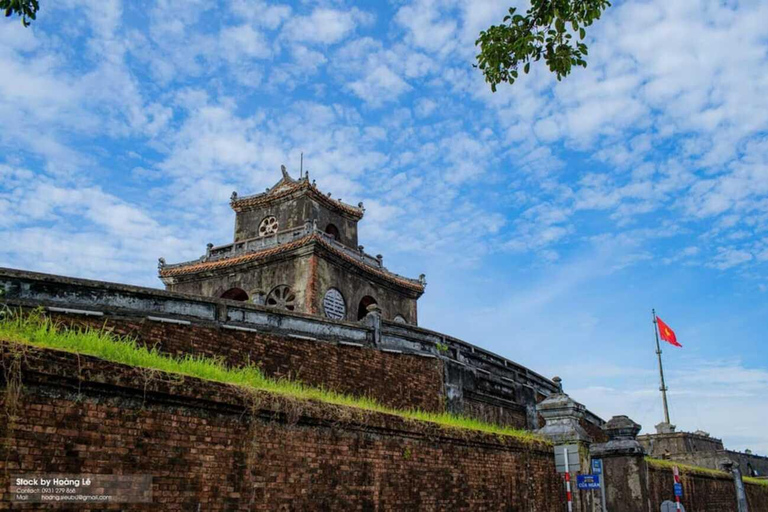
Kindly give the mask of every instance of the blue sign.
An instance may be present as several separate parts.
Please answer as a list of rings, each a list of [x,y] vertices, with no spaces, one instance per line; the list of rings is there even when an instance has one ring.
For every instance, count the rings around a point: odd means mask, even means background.
[[[594,474],[602,474],[603,470],[602,469],[602,460],[600,459],[592,459],[592,470]]]
[[[592,475],[577,475],[577,489],[600,489],[600,479],[599,475],[594,474]]]
[[[674,492],[675,496],[683,497],[683,487],[681,483],[675,483],[674,486]]]

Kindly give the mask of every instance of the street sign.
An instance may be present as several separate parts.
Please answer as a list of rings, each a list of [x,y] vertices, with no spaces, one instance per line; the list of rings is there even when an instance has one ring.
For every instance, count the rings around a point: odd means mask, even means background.
[[[594,474],[590,475],[577,475],[577,488],[580,489],[588,489],[586,490],[599,489],[600,487],[600,479],[599,475]]]
[[[578,466],[579,462],[578,445],[574,444],[568,445],[557,445],[554,450],[555,456],[556,469],[558,473],[563,473],[567,472],[565,451],[567,450],[569,466],[574,469]]]
[[[602,461],[602,459],[592,459],[592,472],[595,474],[602,474],[603,470]]]
[[[682,497],[683,495],[683,487],[681,483],[675,483],[674,486],[674,492],[675,496]]]

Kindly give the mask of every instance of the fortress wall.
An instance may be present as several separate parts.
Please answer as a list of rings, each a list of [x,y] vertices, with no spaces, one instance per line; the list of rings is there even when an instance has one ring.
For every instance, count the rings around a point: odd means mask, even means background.
[[[233,367],[255,362],[267,376],[303,381],[308,384],[356,396],[368,396],[387,406],[402,409],[419,409],[436,412],[444,410],[445,406],[443,391],[443,365],[438,359],[413,355],[392,353],[365,347],[258,332],[229,330],[215,324],[210,326],[195,324],[184,325],[158,322],[143,318],[112,316],[99,318],[47,313],[64,324],[110,329],[117,334],[132,336],[140,343],[172,355],[188,354],[222,358]]]
[[[734,482],[731,476],[725,473],[721,475],[697,474],[681,472],[681,479],[684,495],[681,501],[688,512],[737,512],[736,494]],[[658,510],[662,502],[666,500],[674,501],[673,476],[671,469],[663,468],[649,464],[649,471],[648,476],[652,510]],[[764,485],[745,482],[749,511],[768,511],[768,485]]]
[[[761,484],[745,482],[745,488],[747,497],[749,511],[768,511],[768,484]]]
[[[465,391],[463,402],[463,414],[491,423],[510,426],[516,428],[524,429],[528,428],[528,419],[525,407],[508,401],[503,401],[491,396],[482,396],[469,393]]]
[[[154,499],[152,505],[78,505],[77,509],[150,510],[177,511],[186,510],[452,510],[560,512],[565,506],[561,480],[555,472],[550,445],[462,430],[450,430],[393,416],[318,403],[302,402],[266,393],[250,395],[226,385],[197,379],[173,377],[63,352],[28,348],[21,361],[22,392],[18,402],[9,401],[4,380],[0,380],[0,408],[7,413],[15,402],[16,419],[4,425],[0,450],[0,492],[8,492],[7,472],[31,472],[152,474]],[[7,344],[0,348],[3,366],[8,369],[12,357]],[[14,510],[40,509],[40,505],[14,505]],[[10,509],[7,493],[0,501],[0,509]]]
[[[418,327],[369,318],[361,322],[342,322],[289,311],[276,310],[255,304],[187,295],[142,287],[0,268],[0,301],[14,307],[42,307],[58,317],[68,322],[80,322],[96,326],[107,324],[119,332],[136,334],[140,340],[174,354],[187,353],[222,356],[232,364],[241,364],[249,358],[261,361],[265,372],[273,376],[290,376],[347,393],[370,396],[390,406],[469,414],[506,424],[534,429],[539,427],[535,409],[538,402],[556,390],[554,383],[526,367],[458,339]],[[595,425],[602,425],[602,420],[588,412],[588,420]]]
[[[687,511],[696,512],[737,512],[734,484],[733,479],[729,476],[720,476],[684,473],[681,472],[681,481],[683,485],[683,497],[681,501]],[[648,478],[652,510],[658,510],[662,502],[666,500],[675,501],[672,469],[662,468],[648,464]]]
[[[710,436],[689,432],[676,432],[665,434],[649,434],[638,436],[638,440],[650,456],[656,458],[664,458],[691,465],[719,470],[724,459],[729,459],[739,464],[745,476],[750,476],[750,471],[756,471],[759,475],[768,476],[768,457],[729,450],[725,450],[721,440]]]

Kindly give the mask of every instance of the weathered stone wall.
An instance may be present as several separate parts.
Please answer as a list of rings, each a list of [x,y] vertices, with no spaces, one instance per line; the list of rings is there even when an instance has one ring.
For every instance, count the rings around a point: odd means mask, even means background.
[[[731,476],[725,473],[721,475],[692,473],[681,471],[681,480],[684,495],[681,501],[688,512],[737,512],[736,494],[734,482]],[[648,477],[651,500],[651,511],[657,511],[664,500],[674,501],[673,475],[671,469],[648,464]],[[749,510],[753,512],[759,512],[768,511],[768,485],[745,483],[747,494]]]
[[[277,378],[286,378],[356,396],[368,396],[385,405],[402,409],[419,409],[436,412],[444,410],[442,362],[435,358],[386,352],[363,346],[340,344],[255,332],[228,330],[215,325],[208,326],[199,324],[181,325],[127,317],[111,316],[107,319],[48,313],[61,324],[106,328],[119,335],[131,336],[141,344],[175,356],[187,354],[222,358],[231,366],[242,366],[250,362],[258,365],[266,375]]]
[[[329,224],[333,224],[338,229],[340,242],[356,250],[358,243],[357,221],[323,207],[316,201],[306,195],[284,202],[277,202],[264,207],[250,209],[236,214],[234,240],[239,241],[259,237],[258,229],[261,222],[266,216],[276,216],[279,231],[300,227],[308,220],[316,222],[319,229],[326,232]]]
[[[225,291],[233,288],[240,288],[246,292],[250,301],[262,304],[271,290],[278,285],[288,285],[296,297],[294,303],[295,311],[309,313],[307,290],[307,277],[310,270],[310,254],[295,254],[290,258],[283,258],[278,256],[267,258],[262,262],[249,264],[247,270],[229,271],[214,270],[194,275],[173,277],[173,283],[166,285],[169,291],[204,297],[220,298]]]
[[[317,260],[316,279],[317,293],[315,297],[315,309],[321,316],[323,311],[322,302],[326,291],[331,287],[339,289],[344,297],[347,309],[346,321],[357,321],[360,302],[364,297],[369,296],[374,298],[382,311],[382,318],[391,321],[398,315],[402,315],[409,324],[417,325],[417,296],[409,297],[402,292],[381,282],[375,282],[363,275],[352,265],[344,265],[336,258],[318,256]]]
[[[559,512],[565,508],[561,481],[554,469],[550,446],[463,430],[449,430],[396,417],[315,403],[304,403],[263,393],[250,397],[228,386],[195,379],[178,379],[68,353],[30,349],[23,359],[23,386],[14,421],[4,426],[0,468],[0,492],[8,492],[7,472],[42,472],[153,475],[153,504],[145,505],[77,506],[84,509],[189,511],[246,510],[302,510],[457,511],[461,510]],[[10,509],[7,493],[0,502],[0,509]],[[15,510],[41,509],[39,505],[14,506]],[[10,404],[0,401],[0,407],[7,411]]]

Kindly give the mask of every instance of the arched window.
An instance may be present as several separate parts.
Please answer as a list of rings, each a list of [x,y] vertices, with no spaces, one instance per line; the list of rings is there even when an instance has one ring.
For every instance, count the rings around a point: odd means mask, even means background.
[[[364,296],[361,300],[359,304],[358,311],[358,320],[362,319],[367,315],[368,311],[368,306],[373,305],[378,303],[373,297],[369,296]]]
[[[340,237],[340,234],[338,229],[334,224],[330,223],[326,226],[325,232],[336,240],[338,241]]]
[[[289,286],[285,285],[278,285],[268,294],[265,302],[267,307],[273,307],[279,309],[285,309],[293,312],[295,308],[296,297]]]
[[[224,292],[221,296],[221,298],[226,299],[238,301],[248,301],[248,294],[244,290],[240,288],[234,287]]]
[[[258,232],[260,236],[264,236],[273,234],[277,233],[278,229],[278,222],[275,216],[270,215],[264,218],[260,223]]]

